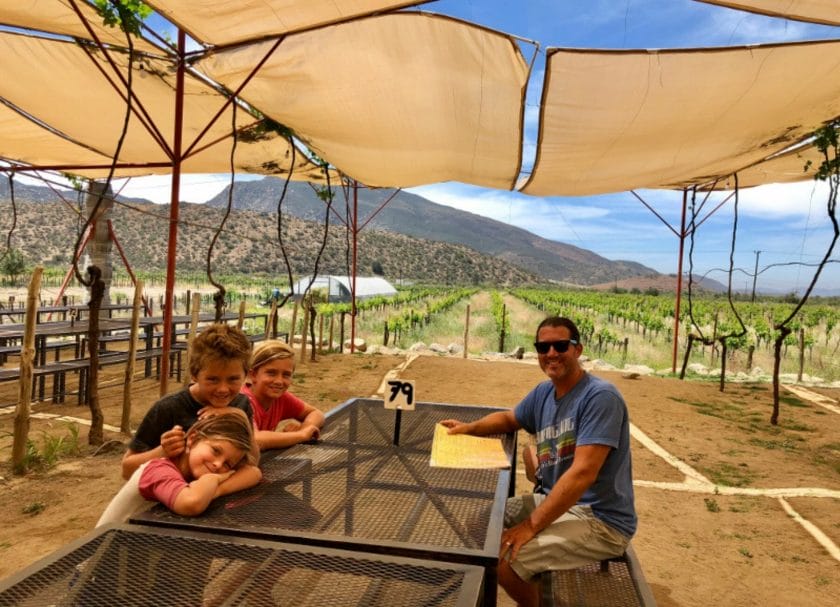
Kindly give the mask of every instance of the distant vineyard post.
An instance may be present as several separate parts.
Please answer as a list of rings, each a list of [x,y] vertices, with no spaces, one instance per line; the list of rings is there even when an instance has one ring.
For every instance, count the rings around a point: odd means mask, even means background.
[[[470,318],[470,304],[467,304],[466,307],[465,324],[464,335],[464,343],[463,358],[467,359],[468,355],[468,351]]]

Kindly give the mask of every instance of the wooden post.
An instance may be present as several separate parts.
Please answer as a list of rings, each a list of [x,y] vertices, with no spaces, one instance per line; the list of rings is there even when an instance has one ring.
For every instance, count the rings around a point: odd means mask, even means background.
[[[307,348],[308,336],[309,312],[309,307],[308,296],[304,298],[301,303],[303,310],[303,327],[301,333],[301,346],[300,361],[305,362]]]
[[[719,311],[716,310],[713,322],[712,335],[710,347],[710,366],[714,366],[716,350],[716,346],[717,330],[719,314]]]
[[[319,352],[323,352],[322,344],[323,344],[324,320],[324,316],[321,314],[319,324],[319,329],[318,342],[317,347]]]
[[[88,443],[95,446],[104,443],[104,415],[101,408],[99,397],[99,324],[101,307],[106,290],[101,271],[98,266],[92,265],[87,268],[90,296],[89,306],[88,333],[89,366],[87,390],[88,404],[91,415],[91,423],[88,438]]]
[[[503,304],[502,309],[501,325],[500,330],[499,347],[498,352],[504,352],[505,345],[505,341],[506,309],[506,304]]]
[[[190,316],[191,310],[191,290],[188,289],[186,292],[185,302],[186,308],[186,314]]]
[[[289,338],[288,343],[292,346],[294,345],[294,341],[296,329],[296,324],[298,309],[300,303],[300,299],[295,299],[292,315],[291,323],[289,333]]]
[[[188,386],[192,380],[192,376],[190,370],[190,360],[192,348],[192,344],[197,334],[197,327],[199,320],[201,305],[201,297],[200,293],[194,293],[191,307],[191,319],[189,331],[187,338],[187,349],[185,356],[186,371],[183,375],[183,385]]]
[[[42,266],[37,266],[34,271],[28,288],[24,326],[24,334],[20,357],[19,397],[15,413],[12,457],[13,469],[16,474],[27,472],[23,468],[30,424],[30,406],[32,395],[32,384],[35,334],[35,326],[38,313],[38,296],[43,270]]]
[[[240,300],[239,305],[237,326],[240,330],[243,329],[244,323],[244,316],[246,307],[246,303],[244,300]]]
[[[142,293],[143,285],[142,281],[138,280],[135,285],[134,295],[131,319],[131,324],[127,363],[125,373],[125,379],[123,389],[123,405],[120,429],[123,434],[131,436],[130,417],[132,403],[131,398],[135,369],[139,328],[140,308],[142,304]]]
[[[804,328],[800,328],[799,333],[799,367],[797,379],[798,383],[802,381],[804,368],[805,348],[805,333]]]
[[[328,349],[331,353],[333,348],[334,329],[334,325],[335,315],[331,313],[330,317],[329,334],[329,347]]]
[[[340,317],[340,335],[339,352],[343,354],[345,331],[345,317],[346,313],[342,310]]]
[[[269,315],[266,325],[265,338],[268,339],[276,339],[277,335],[277,318],[278,312],[276,299],[272,299]]]
[[[464,343],[463,358],[468,358],[468,346],[469,336],[470,314],[470,304],[467,304],[466,309],[465,327],[464,334]]]

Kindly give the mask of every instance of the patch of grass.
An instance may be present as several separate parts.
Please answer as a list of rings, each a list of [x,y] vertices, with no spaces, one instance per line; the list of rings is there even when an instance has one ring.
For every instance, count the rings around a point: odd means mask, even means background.
[[[4,550],[12,547],[12,544],[9,542],[3,542],[1,543],[0,544],[0,549]]]
[[[830,584],[831,582],[827,577],[823,576],[818,576],[815,580],[815,584],[818,586],[824,586]]]
[[[61,457],[78,455],[81,451],[79,440],[79,426],[74,423],[67,424],[68,434],[64,436],[51,435],[45,431],[41,431],[41,443],[40,447],[31,439],[27,439],[26,450],[22,461],[16,468],[15,473],[22,473],[30,470],[45,471],[54,467]]]
[[[738,500],[737,502],[729,506],[729,511],[735,513],[746,513],[752,511],[753,507],[753,502],[746,500]]]
[[[686,542],[677,542],[677,546],[687,549],[690,549],[692,545]]]
[[[789,406],[803,408],[810,408],[810,405],[798,398],[794,396],[790,395],[779,395],[779,402],[785,404]]]
[[[735,487],[743,487],[751,485],[755,478],[755,474],[749,471],[748,465],[744,463],[738,464],[737,466],[727,463],[721,463],[713,467],[706,467],[701,470],[714,484]]]
[[[824,446],[819,448],[812,456],[813,463],[820,465],[826,465],[839,475],[840,473],[840,453],[835,449],[828,449]]]
[[[791,452],[796,451],[796,446],[788,439],[780,441],[776,440],[765,440],[755,437],[757,438],[750,438],[748,442],[752,445],[755,446],[770,450],[782,450],[786,452]]]
[[[707,510],[714,513],[720,512],[720,506],[714,498],[704,498],[704,502]]]
[[[46,505],[42,502],[33,502],[23,507],[22,512],[23,514],[27,514],[33,516],[38,515],[46,509]]]
[[[753,558],[753,554],[746,548],[742,547],[743,548],[739,548],[738,552],[743,556],[747,558],[752,559]]]
[[[791,562],[798,563],[806,563],[806,564],[810,562],[809,560],[803,557],[801,557],[797,555],[792,555],[790,558]]]
[[[813,432],[817,430],[816,427],[805,424],[792,421],[784,421],[779,425],[782,427],[789,430],[807,432]]]

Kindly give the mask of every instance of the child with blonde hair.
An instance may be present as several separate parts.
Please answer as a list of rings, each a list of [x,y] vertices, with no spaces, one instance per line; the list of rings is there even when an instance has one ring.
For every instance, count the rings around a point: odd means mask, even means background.
[[[251,343],[240,328],[222,323],[217,323],[204,328],[193,340],[189,362],[191,385],[180,390],[162,397],[148,410],[131,440],[122,460],[122,477],[128,480],[139,466],[152,459],[164,457],[171,458],[179,455],[185,448],[184,435],[195,422],[209,416],[234,413],[252,419],[251,407],[247,399],[239,393],[246,376],[251,355]],[[234,491],[239,489],[236,479],[226,486]]]
[[[254,458],[252,426],[244,416],[237,414],[224,414],[204,418],[193,425],[186,434],[184,450],[176,457],[151,459],[140,466],[112,500],[98,521],[97,526],[126,521],[133,515],[148,508],[150,501],[162,503],[174,513],[187,516],[195,516],[205,511],[213,499],[223,494],[219,488],[238,470],[247,469],[246,482],[240,483],[239,490],[255,485],[261,480],[261,473]]]
[[[287,447],[310,440],[317,439],[325,418],[321,412],[289,392],[295,368],[295,353],[291,346],[280,340],[266,340],[255,347],[252,356],[246,384],[241,390],[250,402],[253,416],[256,440],[261,450]]]

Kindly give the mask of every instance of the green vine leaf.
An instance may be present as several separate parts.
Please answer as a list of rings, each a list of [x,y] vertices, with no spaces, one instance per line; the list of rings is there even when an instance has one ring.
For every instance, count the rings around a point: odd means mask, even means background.
[[[103,19],[103,23],[109,27],[118,27],[126,32],[139,37],[143,20],[152,14],[152,9],[140,0],[94,0],[94,6]]]

